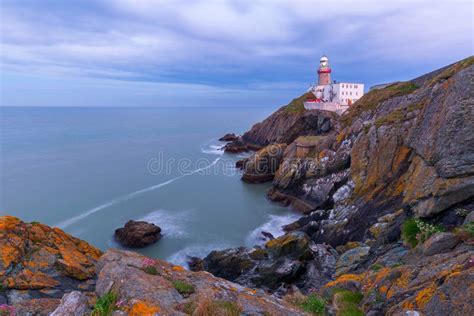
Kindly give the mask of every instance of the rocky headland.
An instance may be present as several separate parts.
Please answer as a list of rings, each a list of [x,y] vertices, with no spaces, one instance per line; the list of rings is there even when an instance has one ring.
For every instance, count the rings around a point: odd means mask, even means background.
[[[381,89],[371,90],[342,115],[318,110],[304,111],[303,102],[308,96],[304,93],[241,136],[229,134],[224,137],[227,152],[256,151],[250,157],[239,163],[243,170],[242,179],[249,183],[272,181],[268,196],[271,200],[288,206],[301,213],[301,219],[284,227],[285,234],[277,237],[269,236],[264,246],[251,248],[235,248],[212,252],[204,258],[192,258],[192,271],[132,252],[112,249],[105,253],[59,229],[36,223],[25,223],[14,217],[0,216],[0,315],[85,315],[294,315],[474,315],[474,281],[474,56],[459,62],[407,82],[398,82]],[[150,227],[147,243],[160,237],[156,228]]]

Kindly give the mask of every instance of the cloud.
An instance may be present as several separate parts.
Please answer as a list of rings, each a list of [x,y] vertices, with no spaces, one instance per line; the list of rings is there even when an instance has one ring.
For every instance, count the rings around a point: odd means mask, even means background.
[[[473,54],[473,15],[471,1],[435,1],[421,0],[375,1],[309,1],[257,0],[251,1],[209,0],[191,1],[127,0],[79,1],[73,6],[67,1],[46,0],[42,1],[24,0],[20,2],[4,0],[2,4],[1,19],[1,32],[2,70],[11,72],[55,76],[102,78],[133,81],[186,84],[202,84],[223,88],[231,86],[238,89],[254,89],[257,85],[278,86],[288,82],[292,87],[314,79],[314,69],[321,53],[328,54],[340,78],[350,79],[355,77],[367,82],[384,81],[407,70],[419,74]],[[383,78],[373,79],[374,71]]]

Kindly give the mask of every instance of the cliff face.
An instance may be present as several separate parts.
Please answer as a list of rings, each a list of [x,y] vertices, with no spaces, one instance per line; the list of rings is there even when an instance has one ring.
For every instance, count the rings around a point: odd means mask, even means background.
[[[286,255],[277,256],[266,254],[263,259],[251,259],[249,250],[241,249],[237,252],[230,250],[211,254],[204,259],[206,269],[220,275],[222,263],[231,258],[236,262],[247,258],[250,270],[241,270],[236,277],[237,282],[255,286],[261,271],[285,272],[276,285],[269,281],[258,286],[285,293],[294,285],[306,292],[312,285],[337,306],[337,296],[331,296],[327,289],[337,285],[362,295],[358,309],[375,314],[398,314],[408,310],[417,310],[426,315],[439,315],[452,311],[457,315],[472,314],[472,303],[460,303],[458,298],[463,302],[472,302],[472,277],[474,192],[474,56],[408,82],[401,82],[367,93],[340,117],[331,118],[331,128],[322,133],[319,129],[300,131],[282,142],[290,141],[274,174],[273,183],[268,195],[270,199],[289,205],[307,215],[284,228],[289,233],[277,239],[278,244],[296,232],[304,233],[315,246],[306,246],[314,250],[323,243],[336,260],[335,272],[331,277],[339,277],[337,282],[323,285],[311,279],[310,272],[315,269],[304,260]],[[283,140],[272,139],[261,130],[273,131],[271,123],[280,124],[278,120],[289,108],[282,108],[262,123],[256,125],[242,137],[263,145]],[[414,249],[401,242],[401,227],[412,217],[418,218],[415,235],[424,242]],[[296,142],[313,145],[303,155],[296,150]],[[424,241],[423,234],[433,234],[437,229],[451,232],[434,234],[433,240]],[[458,287],[471,287],[470,295],[456,294]],[[265,148],[250,158],[254,165]],[[459,242],[459,231],[467,232],[468,237]],[[317,271],[327,271],[327,266],[318,264]],[[437,249],[433,256],[430,246]],[[268,243],[262,251],[267,254]],[[378,268],[371,271],[373,264]],[[306,115],[297,111],[300,117]],[[464,307],[454,307],[459,303]],[[315,138],[308,135],[320,135]]]
[[[440,220],[448,215],[453,208],[469,204],[474,195],[474,84],[474,67],[471,58],[426,77],[421,77],[409,82],[395,84],[384,89],[371,91],[362,98],[340,118],[341,128],[333,142],[323,142],[314,157],[298,158],[293,154],[286,156],[276,174],[270,197],[279,200],[286,198],[291,201],[301,201],[310,206],[306,211],[323,210],[319,224],[324,233],[315,233],[314,240],[324,242],[329,242],[335,246],[351,240],[364,240],[370,237],[367,230],[381,216],[403,209],[419,217],[432,218],[436,216]]]

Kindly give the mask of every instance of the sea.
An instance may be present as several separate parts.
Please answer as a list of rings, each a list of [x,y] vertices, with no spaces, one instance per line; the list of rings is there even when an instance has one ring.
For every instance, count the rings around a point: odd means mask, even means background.
[[[241,181],[241,171],[235,168],[235,162],[249,154],[225,154],[221,148],[225,144],[217,140],[227,132],[242,133],[277,109],[268,107],[61,107],[0,107],[0,215],[14,215],[27,222],[35,221],[59,228],[103,250],[110,248],[122,248],[114,239],[114,231],[130,220],[142,220],[156,224],[162,228],[163,239],[148,247],[136,250],[150,257],[164,259],[185,267],[189,256],[203,257],[211,251],[240,246],[254,247],[263,243],[261,231],[267,231],[277,236],[283,233],[281,226],[295,220],[299,217],[289,209],[267,200],[266,193],[270,184],[249,184]]]

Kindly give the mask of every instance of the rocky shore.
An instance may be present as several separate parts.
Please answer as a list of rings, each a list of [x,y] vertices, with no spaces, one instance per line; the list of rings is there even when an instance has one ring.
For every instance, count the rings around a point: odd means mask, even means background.
[[[36,223],[25,223],[14,217],[0,216],[0,315],[79,315],[92,313],[98,315],[263,315],[474,315],[474,204],[474,56],[407,82],[399,82],[366,94],[342,115],[317,110],[305,111],[302,103],[306,96],[301,95],[241,136],[225,134],[226,152],[255,151],[250,157],[240,162],[243,171],[242,180],[250,183],[273,182],[267,196],[273,201],[287,205],[302,214],[300,219],[284,227],[285,235],[269,239],[262,247],[247,248],[241,247],[212,252],[204,258],[192,258],[192,271],[132,252],[111,249],[104,254],[92,246],[55,228]],[[157,241],[160,232],[154,227],[149,227],[146,243]],[[141,230],[130,230],[134,239]]]

